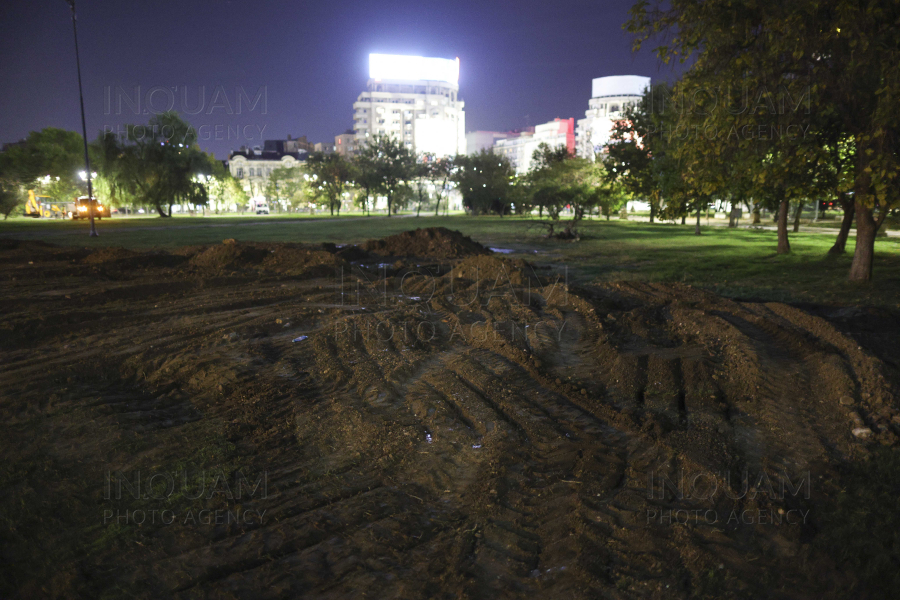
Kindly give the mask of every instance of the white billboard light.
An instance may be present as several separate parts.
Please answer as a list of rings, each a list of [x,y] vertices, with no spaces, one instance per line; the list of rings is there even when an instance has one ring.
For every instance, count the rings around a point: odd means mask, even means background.
[[[627,75],[629,76],[610,76],[592,79],[592,98],[611,96],[641,96],[646,88],[650,86],[650,78],[648,77]]]
[[[379,80],[419,80],[440,81],[458,84],[459,70],[459,58],[454,60],[416,56],[373,54],[369,54],[369,78]]]

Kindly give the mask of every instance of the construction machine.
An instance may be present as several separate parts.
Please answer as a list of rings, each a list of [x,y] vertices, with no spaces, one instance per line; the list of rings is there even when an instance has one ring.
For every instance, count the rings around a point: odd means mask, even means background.
[[[38,195],[32,190],[28,190],[28,199],[25,206],[25,216],[36,218],[71,218],[75,208],[75,203],[71,202],[60,202],[48,196]]]

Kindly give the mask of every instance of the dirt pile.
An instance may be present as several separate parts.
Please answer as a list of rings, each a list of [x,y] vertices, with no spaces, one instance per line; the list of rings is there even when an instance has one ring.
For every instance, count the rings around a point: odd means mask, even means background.
[[[128,249],[117,247],[107,247],[92,252],[82,260],[88,264],[100,264],[104,263],[130,259],[138,254]]]
[[[511,259],[488,255],[467,258],[457,263],[446,277],[464,279],[470,281],[480,281],[493,286],[500,285],[508,285],[521,286],[537,279],[532,265],[521,259]]]
[[[895,512],[896,482],[885,470],[863,480],[889,489],[845,501],[849,477],[898,449],[900,371],[895,361],[899,321],[864,311],[834,312],[834,319],[780,303],[741,303],[683,285],[624,284],[555,286],[539,267],[491,256],[469,256],[444,275],[412,277],[415,260],[384,278],[336,280],[330,269],[341,259],[326,248],[271,244],[225,244],[182,252],[175,267],[162,260],[115,275],[73,259],[35,260],[36,253],[0,246],[0,351],[0,445],[10,467],[1,473],[0,513],[12,524],[0,541],[7,568],[0,582],[2,597],[261,597],[357,597],[361,588],[376,598],[877,598],[876,575],[896,573],[896,527],[881,526]],[[103,478],[120,474],[129,485],[167,484],[140,495]],[[233,273],[224,278],[200,264],[227,265]]]
[[[240,268],[255,265],[262,261],[269,254],[266,250],[250,245],[238,243],[233,240],[227,240],[221,244],[209,247],[195,254],[189,261],[191,265],[210,270],[219,270],[229,268]]]
[[[291,275],[307,274],[314,272],[326,276],[342,268],[349,273],[350,265],[340,257],[328,251],[281,245],[270,251],[269,255],[262,261],[261,268],[282,274]]]
[[[360,246],[363,250],[384,256],[402,256],[452,259],[481,254],[489,254],[490,250],[459,232],[441,227],[418,229],[377,240],[370,240]]]

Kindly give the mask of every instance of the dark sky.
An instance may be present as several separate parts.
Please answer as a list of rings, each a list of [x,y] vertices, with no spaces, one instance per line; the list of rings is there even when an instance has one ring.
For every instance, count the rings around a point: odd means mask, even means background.
[[[77,7],[88,136],[93,140],[103,128],[114,129],[126,123],[147,123],[151,110],[176,109],[199,113],[185,116],[200,132],[201,146],[222,158],[242,144],[253,145],[261,140],[306,135],[310,141],[328,141],[351,126],[352,104],[366,85],[369,52],[460,58],[460,96],[466,103],[466,130],[505,130],[543,123],[556,117],[584,117],[593,77],[633,74],[672,80],[672,68],[660,65],[648,50],[633,55],[630,36],[621,29],[632,1],[540,0],[461,2],[402,1],[174,0],[79,0]],[[64,0],[21,0],[2,3],[0,10],[0,142],[16,141],[31,131],[50,126],[81,131],[70,11]],[[263,93],[253,111],[247,104]],[[140,113],[131,105],[140,96]]]

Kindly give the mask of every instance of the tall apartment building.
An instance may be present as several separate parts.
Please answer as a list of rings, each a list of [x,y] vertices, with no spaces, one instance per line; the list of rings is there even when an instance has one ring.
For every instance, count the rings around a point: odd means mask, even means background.
[[[529,171],[534,153],[542,142],[553,148],[565,147],[571,154],[575,154],[575,127],[574,118],[564,119],[556,118],[554,120],[534,127],[533,131],[523,131],[516,136],[497,140],[493,147],[493,153],[507,157],[517,175],[523,175]]]
[[[466,153],[464,102],[458,99],[459,60],[396,55],[369,54],[369,78],[366,91],[362,92],[354,104],[354,130],[356,147],[363,147],[368,139],[378,134],[388,135],[400,140],[416,153],[432,153],[438,156],[450,156]]]
[[[650,84],[650,77],[628,75],[626,76],[611,76],[592,79],[592,97],[589,101],[589,108],[585,113],[585,118],[578,120],[576,140],[579,155],[592,160],[597,152],[602,152],[609,142],[614,124],[622,119],[626,106],[639,102],[645,90]]]

